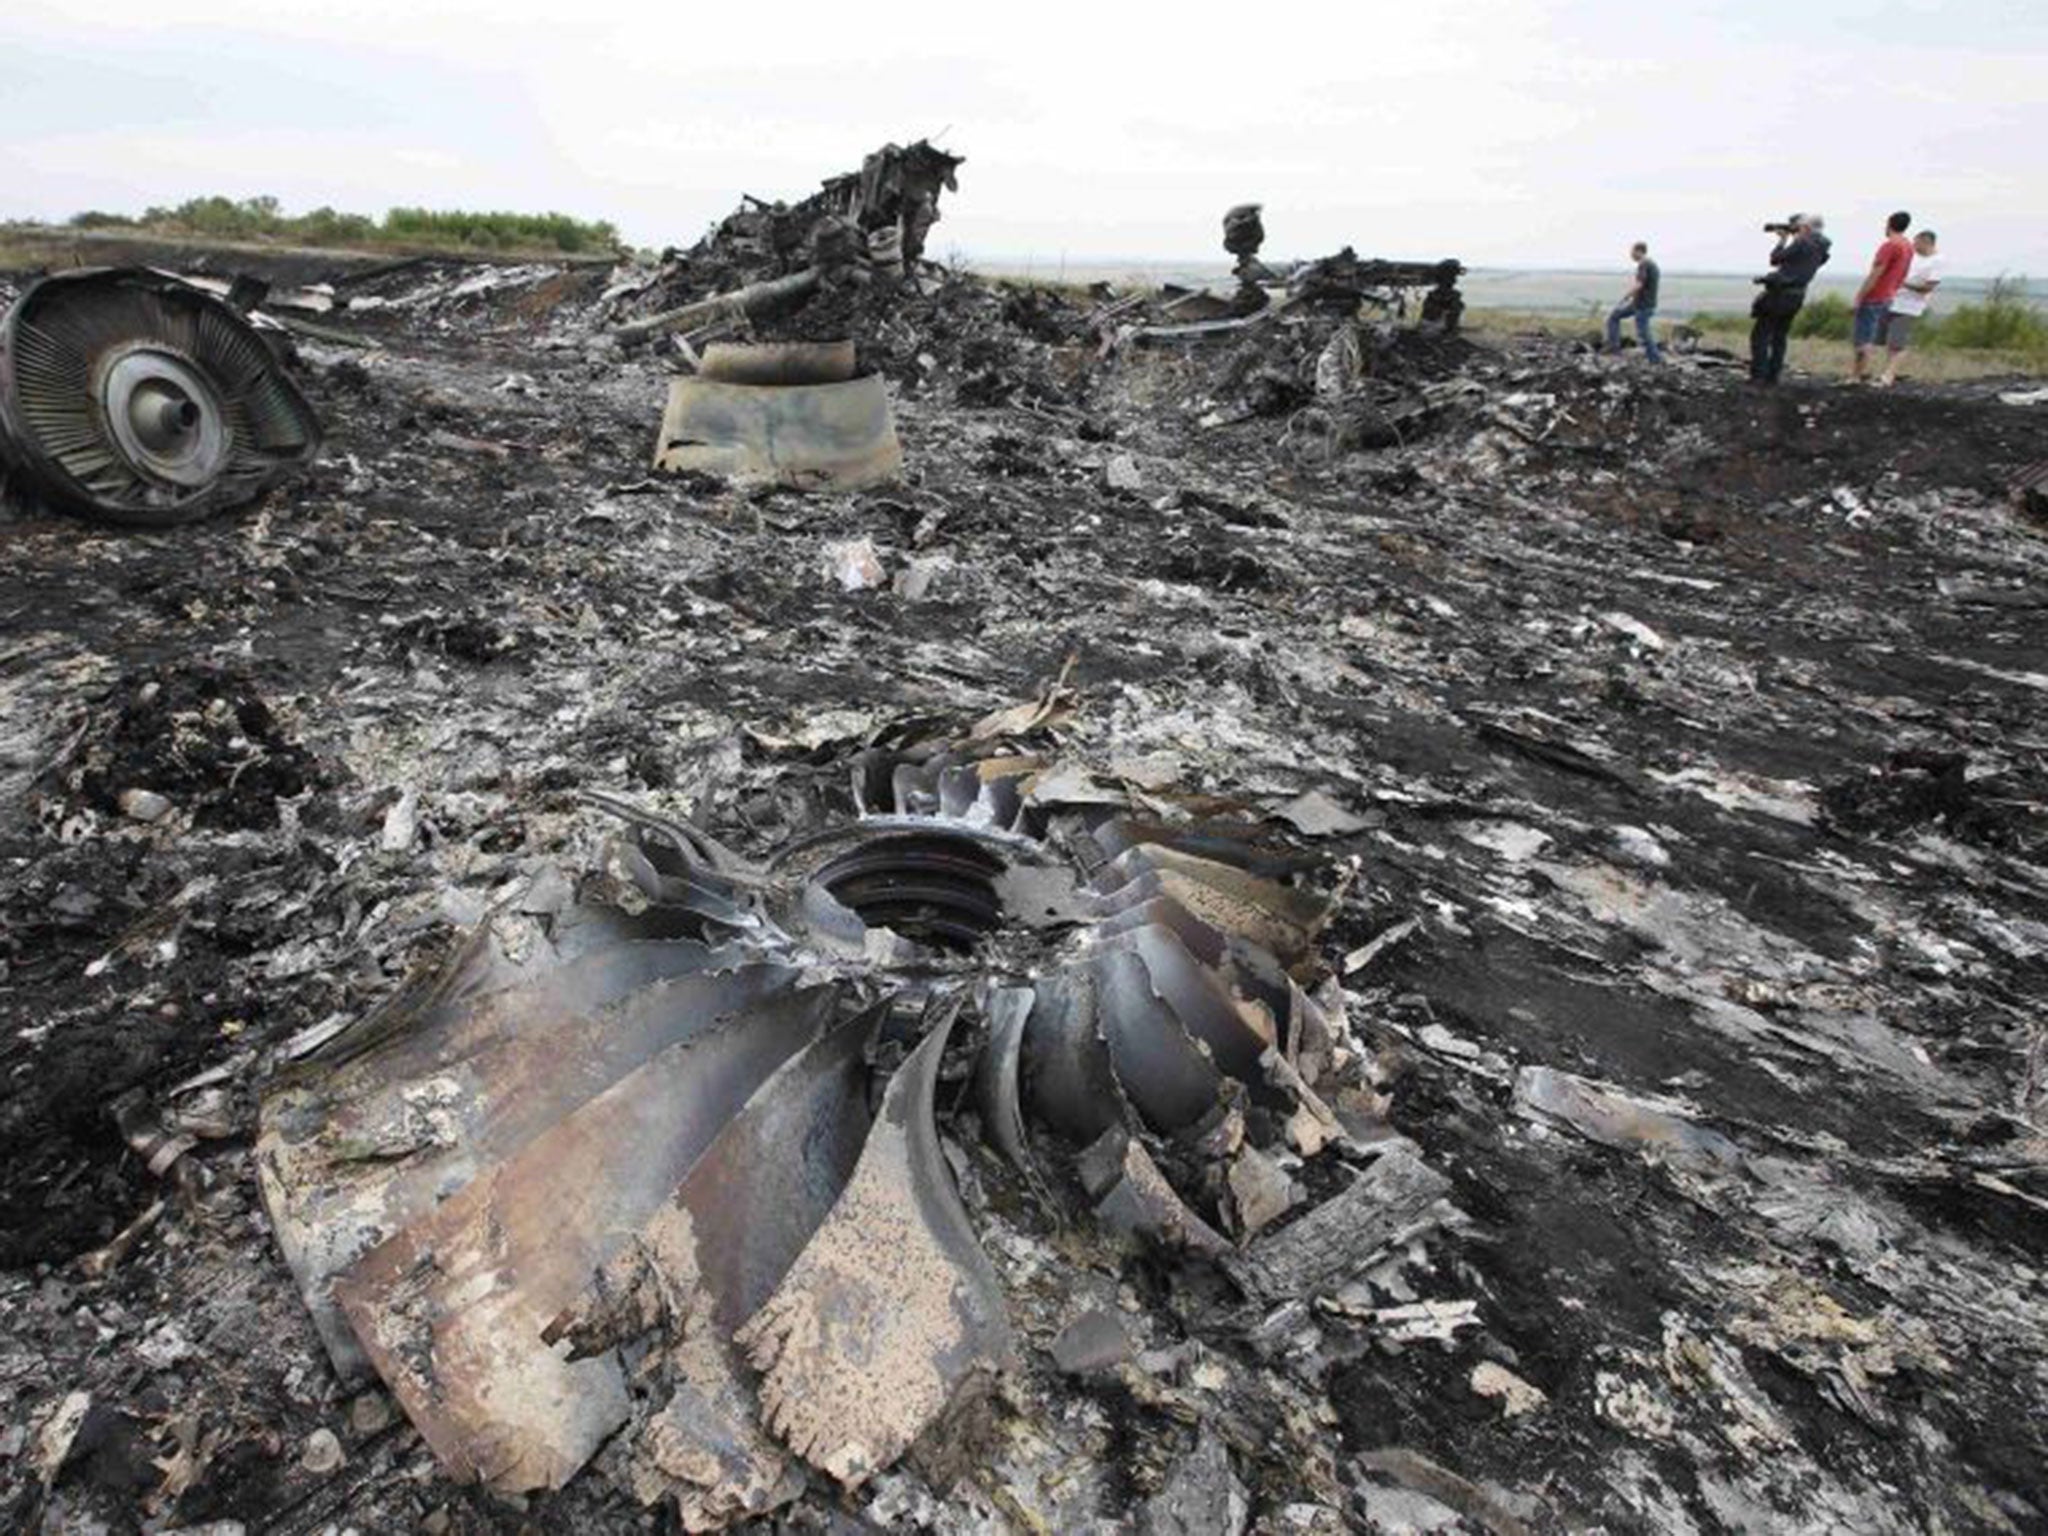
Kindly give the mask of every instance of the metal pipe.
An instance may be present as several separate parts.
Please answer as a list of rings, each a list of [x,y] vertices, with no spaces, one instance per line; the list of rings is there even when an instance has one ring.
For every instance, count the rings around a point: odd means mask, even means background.
[[[808,297],[818,284],[821,275],[815,267],[687,304],[616,328],[612,335],[623,345],[636,345],[668,331],[691,329],[717,319],[732,317],[751,317],[790,301]]]

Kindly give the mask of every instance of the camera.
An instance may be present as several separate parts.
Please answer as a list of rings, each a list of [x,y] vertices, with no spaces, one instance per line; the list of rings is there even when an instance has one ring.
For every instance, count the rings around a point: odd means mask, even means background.
[[[1767,222],[1762,227],[1764,232],[1773,234],[1784,235],[1794,233],[1797,227],[1795,223],[1788,221],[1783,222]]]

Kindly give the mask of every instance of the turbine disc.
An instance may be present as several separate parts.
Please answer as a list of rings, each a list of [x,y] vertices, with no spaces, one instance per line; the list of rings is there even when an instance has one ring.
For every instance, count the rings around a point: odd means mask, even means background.
[[[75,271],[45,278],[26,289],[0,325],[0,458],[17,471],[24,486],[58,508],[126,526],[170,527],[252,500],[316,454],[321,434],[317,417],[258,333],[228,306],[176,279],[138,268]]]

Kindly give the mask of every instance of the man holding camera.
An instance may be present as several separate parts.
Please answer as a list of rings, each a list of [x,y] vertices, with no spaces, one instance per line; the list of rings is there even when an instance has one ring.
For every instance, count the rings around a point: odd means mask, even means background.
[[[1803,306],[1809,283],[1831,256],[1831,242],[1824,232],[1824,220],[1819,214],[1796,214],[1783,224],[1765,225],[1766,232],[1777,234],[1778,242],[1768,257],[1773,271],[1754,280],[1763,288],[1752,305],[1751,378],[1757,383],[1776,385],[1782,373],[1792,321]]]
[[[1866,382],[1869,353],[1882,343],[1887,317],[1893,301],[1906,280],[1915,252],[1905,233],[1911,221],[1909,212],[1899,211],[1888,216],[1885,238],[1877,249],[1871,267],[1858,291],[1854,312],[1852,382]]]
[[[1658,264],[1649,257],[1649,248],[1645,242],[1637,241],[1629,252],[1636,265],[1631,287],[1608,316],[1606,328],[1606,345],[1609,352],[1619,352],[1622,347],[1620,328],[1622,320],[1633,316],[1636,330],[1646,360],[1654,365],[1662,360],[1652,326],[1659,300],[1660,272]]]

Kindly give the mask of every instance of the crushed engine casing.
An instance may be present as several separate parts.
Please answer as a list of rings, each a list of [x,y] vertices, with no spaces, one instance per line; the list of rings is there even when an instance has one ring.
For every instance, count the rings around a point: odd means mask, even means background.
[[[131,527],[173,527],[252,500],[317,454],[322,434],[318,419],[261,335],[229,305],[171,276],[142,269],[112,268],[68,272],[43,278],[26,289],[0,324],[0,457],[20,490],[71,513]]]
[[[854,762],[853,813],[752,864],[690,829],[634,813],[546,936],[524,930],[512,945],[486,923],[454,959],[286,1073],[265,1099],[257,1154],[263,1194],[285,1256],[344,1375],[375,1369],[452,1473],[509,1493],[560,1486],[615,1437],[626,1482],[646,1501],[669,1498],[692,1530],[762,1513],[796,1496],[812,1469],[855,1488],[918,1444],[941,1443],[1015,1361],[1013,1326],[941,1143],[935,1102],[942,1069],[967,1070],[982,1135],[1040,1191],[1074,1191],[1100,1222],[1132,1239],[1225,1261],[1240,1251],[1217,1200],[1249,1146],[1246,1115],[1312,1149],[1344,1135],[1309,1083],[1326,1023],[1303,987],[1328,900],[1287,879],[1315,861],[1199,821],[1152,821],[1072,769],[982,753],[869,751]]]

